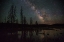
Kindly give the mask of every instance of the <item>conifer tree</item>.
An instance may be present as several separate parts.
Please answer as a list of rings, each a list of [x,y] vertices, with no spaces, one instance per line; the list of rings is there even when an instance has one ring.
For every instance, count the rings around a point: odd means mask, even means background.
[[[26,18],[24,15],[24,24],[26,24],[27,23]]]
[[[20,14],[21,18],[21,24],[23,24],[23,15],[22,10],[23,12],[22,7],[21,5],[21,10]]]
[[[30,19],[30,25],[32,25],[33,19],[32,21],[32,16]]]
[[[12,5],[10,10],[9,13],[8,18],[8,22],[12,23],[16,22],[15,21],[16,12],[15,14],[16,11],[16,5],[14,8],[14,5]]]

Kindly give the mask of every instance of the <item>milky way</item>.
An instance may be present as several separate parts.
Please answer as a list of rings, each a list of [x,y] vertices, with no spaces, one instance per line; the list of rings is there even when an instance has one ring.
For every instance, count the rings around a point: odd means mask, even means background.
[[[39,24],[51,24],[60,23],[64,23],[63,20],[64,22],[63,16],[64,18],[64,8],[63,1],[62,0],[56,1],[58,0],[8,0],[4,1],[4,0],[0,3],[0,9],[1,7],[0,11],[1,15],[0,14],[1,20],[0,22],[5,22],[4,18],[5,20],[5,16],[7,19],[8,13],[13,2],[16,7],[16,13],[18,20],[19,24],[20,22],[20,13],[21,5],[23,10],[23,15],[26,16],[27,21],[29,24],[30,21],[29,20],[31,16],[33,20],[33,23],[35,23],[35,21],[38,21]]]
[[[31,8],[36,14],[43,23],[44,21],[44,20],[43,16],[39,15],[41,14],[39,10],[37,9],[36,9],[35,5],[34,5],[27,0],[25,0],[25,3],[31,7]]]
[[[52,3],[53,3],[53,7],[50,7],[53,8],[54,10],[51,11],[51,9],[50,8],[45,8],[45,4],[48,4],[43,0],[45,3],[41,3],[42,5],[41,6],[44,6],[40,9],[37,7],[37,5],[34,4],[39,3],[42,1],[38,2],[39,0],[37,0],[36,2],[34,2],[35,0],[32,0],[32,1],[31,0],[25,0],[25,3],[28,4],[40,19],[43,23],[47,23],[48,22],[48,24],[51,24],[57,21],[56,20],[53,22],[52,18],[56,17],[57,19],[59,15],[59,13],[60,13],[60,14],[63,13],[61,12],[61,9],[54,9],[54,8],[56,8],[56,7],[60,7],[60,5],[58,6],[58,3],[56,1],[51,1],[50,3],[51,3],[51,6],[52,6]],[[57,12],[54,11],[57,11]],[[57,12],[59,12],[57,13]],[[51,15],[51,14],[53,14]],[[47,1],[47,0],[46,0]],[[50,0],[49,0],[50,1]],[[30,2],[31,1],[31,2]],[[33,1],[33,2],[32,1]],[[32,2],[32,3],[31,3]],[[44,4],[44,5],[43,5]],[[56,5],[57,5],[57,6]],[[47,6],[48,7],[48,6]],[[59,11],[60,11],[60,12]],[[52,17],[51,16],[52,16]]]

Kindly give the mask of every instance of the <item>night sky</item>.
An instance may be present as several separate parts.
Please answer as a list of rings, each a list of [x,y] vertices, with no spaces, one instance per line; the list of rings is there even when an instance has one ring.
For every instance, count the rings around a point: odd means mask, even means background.
[[[16,7],[16,19],[17,17],[19,24],[20,22],[21,17],[20,19],[20,15],[21,5],[23,10],[23,15],[26,16],[27,21],[29,24],[30,20],[30,16],[31,18],[32,16],[33,22],[34,25],[35,21],[38,21],[39,24],[49,24],[62,23],[60,24],[64,23],[64,4],[63,6],[64,1],[62,0],[57,0],[59,1],[55,0],[1,0],[0,3],[0,22],[5,22],[5,17],[7,20],[7,17],[9,13],[8,13],[10,9],[12,4],[14,4]]]

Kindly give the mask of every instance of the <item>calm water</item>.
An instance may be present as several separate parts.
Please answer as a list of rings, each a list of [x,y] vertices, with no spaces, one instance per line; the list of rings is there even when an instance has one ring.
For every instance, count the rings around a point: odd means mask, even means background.
[[[0,34],[1,32],[0,38],[1,36],[1,41],[12,42],[49,42],[47,41],[52,42],[51,38],[52,39],[57,39],[58,38],[61,42],[61,38],[63,38],[64,33],[64,29],[55,29],[55,28],[52,30],[36,30],[28,31],[30,30],[24,31],[20,31],[20,30],[12,32],[5,31],[1,31]],[[57,41],[52,41],[55,42]],[[51,40],[48,40],[49,39]]]

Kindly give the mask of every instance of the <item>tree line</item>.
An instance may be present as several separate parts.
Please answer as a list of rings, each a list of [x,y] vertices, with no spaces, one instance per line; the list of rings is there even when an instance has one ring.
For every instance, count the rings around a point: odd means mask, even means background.
[[[5,23],[18,23],[18,19],[16,19],[16,6],[12,5],[9,12],[8,13],[7,20],[5,17]],[[21,9],[20,12],[21,10],[20,14],[21,20],[21,24],[28,24],[26,18],[23,14],[23,10],[21,5]],[[34,24],[33,23],[33,20],[31,16],[30,18],[30,25]],[[36,24],[38,24],[37,20],[35,23]]]

